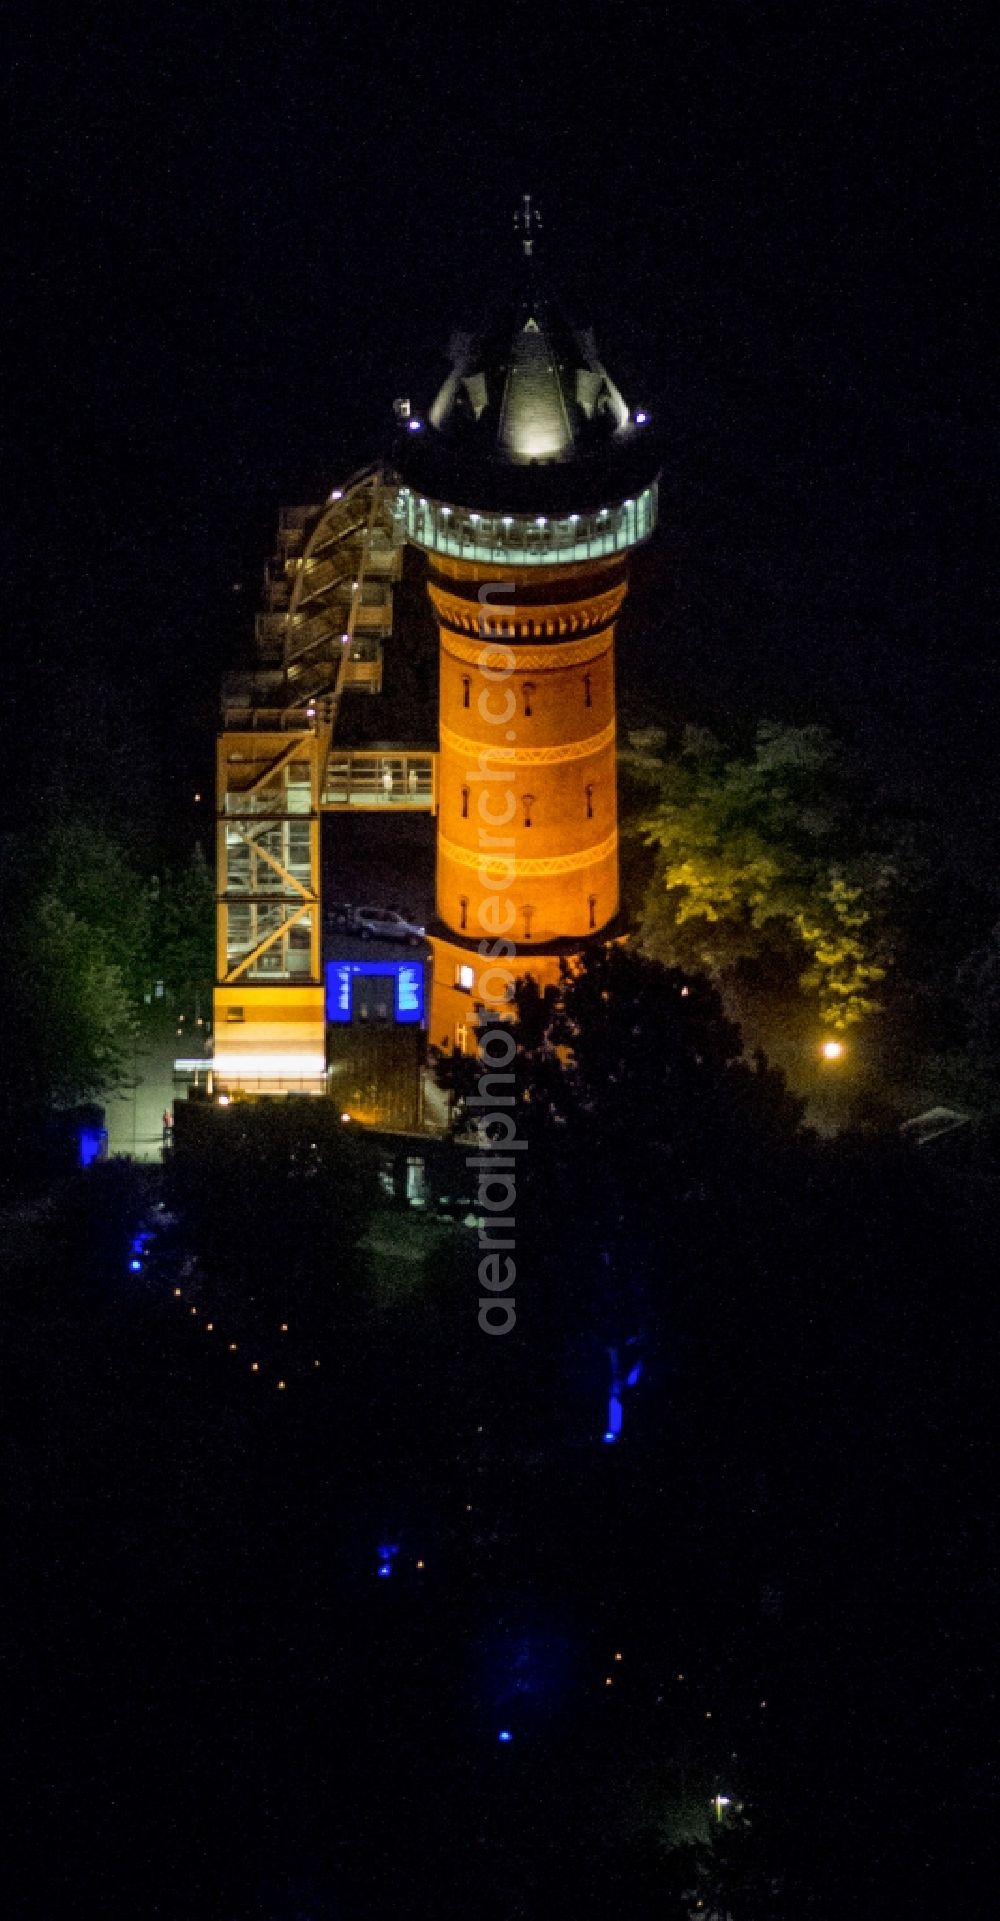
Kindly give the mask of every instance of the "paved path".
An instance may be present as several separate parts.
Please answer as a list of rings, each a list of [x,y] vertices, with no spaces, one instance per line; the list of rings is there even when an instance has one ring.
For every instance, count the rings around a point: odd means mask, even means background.
[[[134,1062],[134,1085],[127,1085],[106,1101],[110,1155],[124,1155],[146,1162],[161,1160],[163,1134],[162,1117],[165,1109],[170,1109],[178,1090],[173,1083],[173,1059],[187,1044],[177,1038],[175,1022],[171,1019],[140,1038]]]

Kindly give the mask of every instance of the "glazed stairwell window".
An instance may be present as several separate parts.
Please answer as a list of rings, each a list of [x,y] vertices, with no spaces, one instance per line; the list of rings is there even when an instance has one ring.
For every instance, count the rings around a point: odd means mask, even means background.
[[[594,794],[595,790],[593,784],[587,784],[584,791],[585,797],[586,818],[591,820],[594,816]]]
[[[469,815],[469,787],[463,786],[461,790],[461,815],[462,819],[468,819]]]
[[[523,824],[526,829],[532,828],[535,802],[535,797],[531,794],[525,794],[522,798]]]
[[[462,675],[462,704],[464,709],[470,708],[471,690],[471,678],[467,675]]]
[[[523,710],[525,717],[531,717],[533,712],[533,703],[536,690],[535,683],[525,682],[522,687]]]
[[[583,677],[584,706],[587,708],[592,708],[592,678],[590,673],[585,673]]]

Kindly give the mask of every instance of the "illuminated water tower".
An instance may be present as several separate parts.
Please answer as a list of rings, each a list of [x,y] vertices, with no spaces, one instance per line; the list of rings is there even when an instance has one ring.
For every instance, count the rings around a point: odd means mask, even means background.
[[[572,327],[537,270],[537,216],[526,198],[520,215],[521,257],[515,290],[474,334],[455,335],[451,347],[452,370],[425,417],[400,402],[399,509],[408,539],[427,553],[428,589],[440,635],[440,731],[434,968],[430,1034],[433,1044],[475,1048],[475,1011],[502,1001],[504,972],[554,980],[561,960],[608,926],[619,908],[614,635],[627,588],[627,556],[656,526],[658,458],[652,427],[644,411],[632,411],[599,357],[592,333]]]

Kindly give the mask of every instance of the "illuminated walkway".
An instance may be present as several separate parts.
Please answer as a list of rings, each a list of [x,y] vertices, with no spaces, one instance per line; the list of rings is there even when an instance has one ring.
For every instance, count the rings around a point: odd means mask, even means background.
[[[159,1162],[162,1156],[163,1116],[180,1090],[174,1084],[173,1061],[181,1045],[177,1037],[175,1019],[167,1017],[164,1030],[140,1037],[129,1077],[132,1084],[109,1096],[105,1102],[110,1156],[123,1155],[144,1162]]]

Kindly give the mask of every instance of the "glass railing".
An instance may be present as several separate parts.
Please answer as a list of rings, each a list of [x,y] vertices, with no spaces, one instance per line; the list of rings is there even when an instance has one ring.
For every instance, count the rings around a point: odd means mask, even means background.
[[[432,805],[434,790],[433,754],[390,754],[379,752],[334,753],[330,756],[322,799],[324,808],[353,807],[381,810],[387,808],[427,810]]]
[[[655,482],[636,496],[587,514],[573,514],[560,518],[483,514],[421,497],[405,487],[398,491],[397,510],[407,538],[420,547],[459,559],[522,566],[560,564],[621,553],[649,537],[656,525],[658,488]]]

